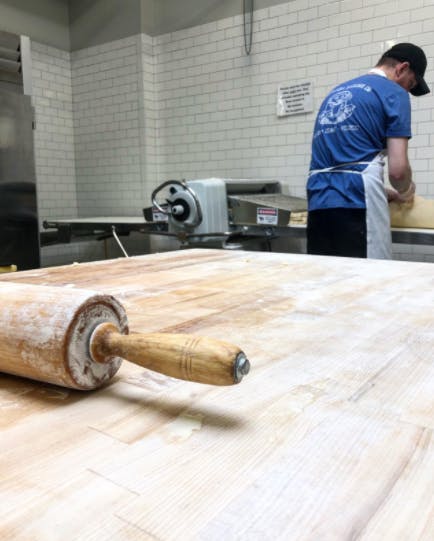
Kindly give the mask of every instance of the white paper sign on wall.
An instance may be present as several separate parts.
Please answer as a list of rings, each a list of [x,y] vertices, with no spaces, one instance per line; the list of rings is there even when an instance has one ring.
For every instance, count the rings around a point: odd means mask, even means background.
[[[285,84],[279,85],[277,95],[277,116],[286,116],[311,112],[313,111],[312,82],[307,81],[290,84]]]

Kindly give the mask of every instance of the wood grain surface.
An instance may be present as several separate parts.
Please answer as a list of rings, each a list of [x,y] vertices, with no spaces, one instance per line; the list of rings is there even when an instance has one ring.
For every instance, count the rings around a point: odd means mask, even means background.
[[[127,310],[131,332],[169,332],[192,333],[238,343],[252,362],[251,373],[236,387],[215,387],[171,379],[125,362],[110,384],[99,390],[85,393],[0,374],[0,471],[1,479],[0,538],[30,541],[73,540],[204,540],[208,541],[255,540],[434,540],[434,315],[434,267],[430,264],[210,250],[188,250],[162,254],[1,275],[1,280],[75,288],[88,288],[116,296]]]

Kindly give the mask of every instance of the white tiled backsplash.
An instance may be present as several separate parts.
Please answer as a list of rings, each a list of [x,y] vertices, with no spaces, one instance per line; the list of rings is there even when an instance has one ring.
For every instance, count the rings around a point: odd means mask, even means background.
[[[33,93],[32,100],[35,111],[36,130],[34,132],[35,158],[38,194],[39,217],[45,219],[65,216],[70,217],[77,217],[77,200],[74,151],[73,113],[70,57],[69,53],[43,45],[32,43],[32,77]]]
[[[294,1],[255,11],[252,54],[248,56],[244,53],[242,17],[237,16],[152,38],[144,34],[70,53],[32,43],[34,94],[37,121],[36,154],[40,214],[41,218],[104,215],[140,215],[142,208],[150,204],[150,194],[157,185],[170,178],[194,178],[211,176],[279,179],[288,194],[303,196],[310,155],[310,142],[315,113],[278,118],[276,114],[276,97],[278,84],[312,81],[315,110],[330,88],[341,81],[365,72],[394,41],[413,41],[425,49],[429,62],[426,78],[434,87],[434,7],[423,0],[394,0],[392,13],[389,0]],[[431,172],[434,168],[434,98],[430,95],[422,98],[413,98],[413,138],[410,143],[410,156],[419,195],[434,197],[434,180]],[[434,261],[434,254],[431,248],[395,245],[394,257],[401,259]],[[50,264],[49,250],[44,250],[44,263]]]

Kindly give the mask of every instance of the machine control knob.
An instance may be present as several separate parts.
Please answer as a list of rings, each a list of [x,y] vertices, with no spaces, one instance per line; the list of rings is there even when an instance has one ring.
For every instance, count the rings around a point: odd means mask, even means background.
[[[181,215],[184,211],[184,210],[183,206],[178,204],[171,207],[171,211],[172,215],[176,216]]]
[[[177,220],[175,221],[186,223],[186,225],[189,225],[189,218],[191,221],[191,215],[193,211],[193,214],[195,209],[194,202],[190,200],[188,193],[184,192],[182,193],[176,194],[176,199],[171,200],[167,198],[170,208],[170,212],[172,219]],[[194,213],[193,216],[194,219]]]

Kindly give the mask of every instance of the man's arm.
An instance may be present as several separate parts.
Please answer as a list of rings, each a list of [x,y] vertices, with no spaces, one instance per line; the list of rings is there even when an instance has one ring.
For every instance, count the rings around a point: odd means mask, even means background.
[[[415,185],[412,180],[412,172],[408,157],[408,138],[387,138],[387,145],[389,181],[395,191],[387,190],[388,199],[400,202],[407,202],[412,201],[415,191]]]

